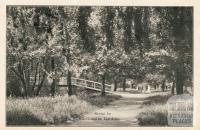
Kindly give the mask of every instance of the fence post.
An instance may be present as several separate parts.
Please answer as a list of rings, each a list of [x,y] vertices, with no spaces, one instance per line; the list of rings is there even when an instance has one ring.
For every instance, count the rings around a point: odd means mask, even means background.
[[[85,87],[87,87],[87,81],[83,80],[85,83]]]

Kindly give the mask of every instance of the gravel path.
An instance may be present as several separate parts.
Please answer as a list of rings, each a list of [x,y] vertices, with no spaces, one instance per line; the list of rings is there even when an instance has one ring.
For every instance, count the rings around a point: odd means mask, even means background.
[[[160,93],[144,94],[139,94],[117,93],[122,96],[122,98],[113,102],[106,106],[102,108],[95,110],[88,114],[87,114],[81,119],[77,121],[65,122],[68,124],[63,124],[63,126],[70,126],[94,127],[129,127],[138,126],[137,116],[142,110],[142,104],[145,100],[146,98],[152,96],[157,95]]]

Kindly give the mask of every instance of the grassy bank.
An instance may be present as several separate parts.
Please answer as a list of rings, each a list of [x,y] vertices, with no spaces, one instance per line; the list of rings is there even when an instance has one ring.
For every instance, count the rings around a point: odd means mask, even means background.
[[[137,116],[138,122],[139,120],[139,125],[144,126],[166,126],[168,125],[167,118],[167,107],[166,103],[167,101],[170,97],[170,95],[160,95],[156,96],[148,97],[144,103],[143,104],[143,108],[144,108],[142,112]]]
[[[69,96],[58,96],[53,98],[51,97],[38,97],[26,99],[16,99],[8,98],[6,104],[6,111],[7,125],[41,125],[54,124],[64,122],[68,120],[72,120],[76,118],[79,118],[84,114],[88,112],[93,109],[93,106],[88,103],[85,101],[81,100],[75,96],[67,97]]]
[[[103,97],[98,93],[82,91],[82,92],[75,96],[67,97],[69,96],[57,96],[53,98],[51,97],[37,97],[25,99],[20,98],[14,99],[16,98],[8,98],[6,102],[6,115],[7,125],[11,126],[14,125],[49,125],[53,124],[54,125],[68,121],[72,121],[80,118],[85,114],[93,110],[98,107],[102,107],[109,104],[111,102],[119,99],[121,97],[120,96],[108,94],[107,95]]]

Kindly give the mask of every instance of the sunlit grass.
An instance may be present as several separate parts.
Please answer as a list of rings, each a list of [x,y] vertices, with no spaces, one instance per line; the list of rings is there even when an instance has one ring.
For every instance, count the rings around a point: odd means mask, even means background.
[[[147,101],[144,101],[142,108],[143,106],[143,108],[142,112],[137,116],[138,122],[139,120],[139,125],[144,126],[166,126],[168,125],[167,118],[167,107],[166,103],[168,99],[169,99],[171,95],[159,95],[155,96],[152,96],[145,99]]]
[[[6,111],[7,125],[39,125],[54,124],[64,122],[68,120],[71,120],[75,118],[79,118],[84,114],[88,112],[94,108],[88,103],[84,101],[79,99],[75,96],[67,97],[69,96],[58,96],[53,98],[51,97],[38,97],[26,99],[18,99],[8,98],[6,104]]]
[[[163,104],[151,104],[153,105],[146,106],[146,107],[138,116],[139,125],[146,126],[166,126],[168,125],[167,118],[167,106]]]

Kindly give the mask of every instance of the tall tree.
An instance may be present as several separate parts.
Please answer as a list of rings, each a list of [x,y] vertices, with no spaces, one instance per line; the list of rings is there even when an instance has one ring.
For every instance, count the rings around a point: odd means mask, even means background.
[[[57,32],[62,32],[62,34],[57,36],[61,38],[62,48],[61,55],[65,57],[64,63],[63,61],[62,64],[63,64],[62,66],[64,70],[63,71],[67,70],[67,73],[64,75],[67,75],[67,81],[68,91],[68,95],[70,96],[74,94],[72,85],[71,80],[72,72],[76,70],[72,68],[75,66],[76,66],[76,61],[78,58],[78,57],[77,53],[79,52],[79,48],[77,48],[77,43],[79,42],[79,38],[77,34],[76,34],[78,26],[77,26],[78,8],[76,7],[61,7],[57,9],[54,10],[56,11],[58,10],[59,19],[58,26],[61,26],[61,28],[58,28]]]
[[[190,68],[190,72],[185,73],[188,68],[185,66],[191,66],[192,62],[191,58],[192,54],[192,46],[193,42],[192,35],[193,35],[192,28],[192,14],[193,16],[192,8],[176,7],[172,7],[174,8],[161,8],[163,9],[156,8],[160,16],[160,20],[159,28],[163,30],[160,34],[159,34],[163,42],[162,41],[160,45],[161,47],[170,48],[171,49],[171,53],[174,53],[174,58],[173,62],[169,62],[172,67],[171,72],[174,77],[176,86],[176,93],[179,94],[183,94],[183,87],[186,76],[184,75],[188,75],[188,77],[191,77],[191,73],[192,71]]]
[[[22,85],[22,95],[27,96],[33,95],[35,89],[36,83],[41,82],[38,84],[42,84],[44,79],[38,79],[39,73],[42,73],[38,71],[35,70],[39,69],[43,70],[44,68],[46,65],[42,64],[38,64],[42,58],[43,59],[45,51],[41,51],[46,47],[46,31],[43,27],[43,31],[40,31],[39,35],[35,30],[35,25],[33,19],[35,15],[38,12],[35,12],[34,8],[28,7],[7,7],[8,14],[7,17],[8,21],[7,22],[7,48],[8,52],[7,54],[8,58],[11,58],[10,62],[6,65],[8,65],[8,71],[12,71],[19,78]],[[36,21],[38,22],[38,27],[42,22],[40,21]],[[43,15],[43,12],[39,12],[42,13]],[[40,16],[43,17],[44,15]],[[33,63],[35,62],[36,64]]]

